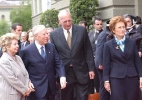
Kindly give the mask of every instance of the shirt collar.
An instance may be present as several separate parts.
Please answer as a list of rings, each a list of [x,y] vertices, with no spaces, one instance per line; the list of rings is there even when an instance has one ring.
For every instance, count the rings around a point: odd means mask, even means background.
[[[40,45],[35,39],[35,44],[39,51],[41,50],[41,46],[43,46],[45,50],[45,45]]]
[[[119,41],[115,35],[114,36],[116,41],[118,45],[124,45],[125,40],[126,38],[124,34],[124,37],[120,40]]]
[[[72,32],[72,25],[71,28],[68,30],[71,34]],[[67,31],[67,30],[62,27],[65,34]]]

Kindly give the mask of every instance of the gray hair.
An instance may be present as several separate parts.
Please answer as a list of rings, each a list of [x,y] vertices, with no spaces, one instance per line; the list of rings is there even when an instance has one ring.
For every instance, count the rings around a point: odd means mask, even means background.
[[[67,10],[61,10],[60,12],[59,10],[58,16],[58,20],[61,20],[61,17],[67,14],[69,14],[71,13]]]
[[[27,35],[27,31],[26,33],[25,31],[21,33],[21,37],[24,33],[24,35]]]
[[[32,30],[33,35],[38,34],[41,30],[45,29],[45,26],[43,25],[37,25],[33,27]]]

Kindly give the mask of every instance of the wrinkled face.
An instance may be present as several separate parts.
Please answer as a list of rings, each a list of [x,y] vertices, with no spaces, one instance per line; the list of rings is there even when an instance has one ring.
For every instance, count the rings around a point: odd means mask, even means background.
[[[113,33],[117,36],[115,37],[119,37],[122,38],[125,34],[126,28],[124,22],[120,22],[116,23],[115,27],[113,31]]]
[[[16,29],[14,31],[12,28],[12,32],[20,36],[22,32],[22,26],[16,26]]]
[[[7,47],[5,48],[7,48],[7,52],[11,52],[10,53],[15,55],[18,51],[19,47],[18,42],[17,40],[11,40],[11,45]]]
[[[128,16],[126,19],[125,17],[126,24],[127,22],[127,27],[131,27],[132,25],[132,21]]]
[[[59,20],[59,24],[66,30],[69,30],[71,28],[72,24],[72,19],[70,14],[68,13],[66,14],[61,16]]]
[[[34,36],[35,40],[41,45],[44,45],[48,42],[49,36],[47,32],[46,28],[43,29],[36,34]]]
[[[27,41],[27,35],[26,34],[22,34],[21,37],[21,42],[23,42]]]
[[[94,27],[97,31],[101,30],[102,28],[102,21],[100,20],[95,20]]]

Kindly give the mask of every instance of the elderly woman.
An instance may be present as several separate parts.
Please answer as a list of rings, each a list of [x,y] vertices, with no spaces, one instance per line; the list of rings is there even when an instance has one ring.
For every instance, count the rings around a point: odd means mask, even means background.
[[[109,27],[111,32],[113,33],[114,37],[113,39],[109,41],[104,44],[103,61],[104,73],[103,71],[104,86],[107,91],[110,92],[111,96],[111,100],[138,100],[139,88],[142,88],[142,66],[141,62],[136,45],[135,40],[132,40],[128,38],[125,38],[126,23],[123,17],[119,16],[115,16],[117,17],[113,17],[110,21],[110,25]]]
[[[28,73],[27,72],[23,63],[23,62],[20,57],[15,54],[17,53],[19,48],[18,43],[18,38],[16,34],[10,33],[8,33],[0,37],[0,45],[3,51],[3,54],[0,60],[0,100],[25,100],[25,97],[29,95],[30,93],[30,92],[34,91],[34,87],[32,83],[30,82]]]

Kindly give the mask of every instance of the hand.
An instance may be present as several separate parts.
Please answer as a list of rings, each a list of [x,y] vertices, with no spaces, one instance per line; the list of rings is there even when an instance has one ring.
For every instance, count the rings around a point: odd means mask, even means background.
[[[140,78],[140,87],[142,90],[142,78]]]
[[[29,87],[26,92],[24,92],[26,93],[22,95],[24,96],[29,96],[30,92],[31,94],[31,89]]]
[[[101,65],[99,65],[99,69],[102,70],[103,70],[103,66]]]
[[[65,77],[61,77],[60,80],[61,89],[64,89],[66,86],[66,82],[67,84],[66,79]]]
[[[139,53],[139,57],[142,57],[142,53],[141,52],[137,52]]]
[[[94,79],[95,75],[94,71],[90,71],[89,74],[90,79]]]
[[[36,91],[34,90],[34,86],[30,81],[28,85],[31,90],[31,92],[32,92]]]
[[[104,82],[104,86],[107,91],[110,92],[111,88],[110,90],[110,83],[108,82]]]

